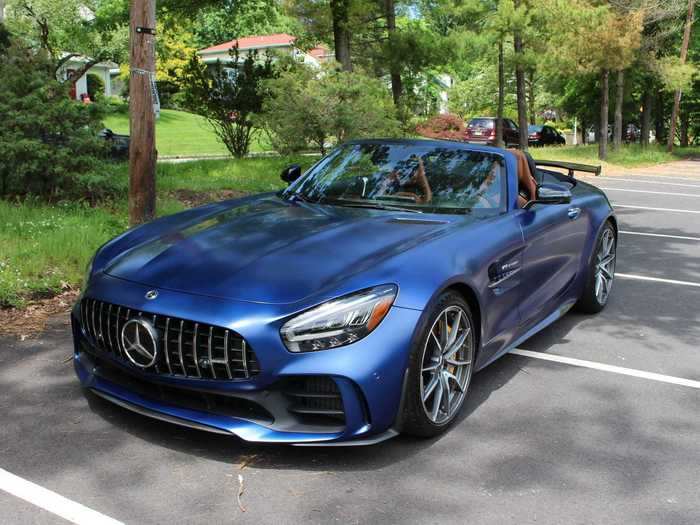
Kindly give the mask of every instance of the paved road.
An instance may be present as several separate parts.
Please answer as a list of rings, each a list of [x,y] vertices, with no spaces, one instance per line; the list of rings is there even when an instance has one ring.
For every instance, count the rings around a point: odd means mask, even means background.
[[[175,427],[135,415],[82,392],[72,374],[70,339],[65,324],[58,318],[39,341],[0,340],[0,468],[110,517],[128,523],[365,523],[374,522],[447,523],[700,523],[700,389],[606,371],[511,354],[475,376],[462,419],[445,436],[428,442],[402,437],[373,447],[346,449],[309,449],[251,446],[227,438]],[[589,317],[570,314],[521,346],[523,350],[627,368],[700,382],[700,285],[700,254],[700,212],[700,193],[700,163],[686,162],[630,175],[590,179],[607,190],[614,203],[632,207],[618,209],[621,231],[617,272],[628,276],[617,278],[610,304],[602,315]],[[0,520],[5,523],[57,523],[61,518],[0,490]],[[243,513],[237,505],[238,475],[243,476]],[[668,212],[644,209],[649,207],[683,210]],[[642,278],[680,281],[672,283]]]

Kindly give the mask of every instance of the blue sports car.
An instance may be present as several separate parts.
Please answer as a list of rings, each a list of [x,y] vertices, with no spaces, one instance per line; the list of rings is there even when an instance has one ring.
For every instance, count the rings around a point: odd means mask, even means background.
[[[84,388],[126,409],[169,422],[240,437],[245,441],[302,444],[370,444],[403,432],[419,436],[435,436],[452,424],[467,398],[472,375],[560,317],[575,305],[588,312],[599,312],[607,303],[614,277],[617,224],[610,202],[600,190],[575,178],[574,171],[595,169],[573,164],[535,162],[523,152],[437,140],[366,140],[342,144],[303,174],[298,166],[289,166],[281,176],[289,185],[284,191],[211,204],[160,219],[131,230],[103,245],[90,264],[83,293],[72,313],[76,372]]]

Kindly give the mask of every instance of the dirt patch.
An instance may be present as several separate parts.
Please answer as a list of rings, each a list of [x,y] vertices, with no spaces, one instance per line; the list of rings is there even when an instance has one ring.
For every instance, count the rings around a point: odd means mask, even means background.
[[[207,192],[201,192],[185,189],[170,191],[169,195],[173,198],[177,199],[189,208],[199,206],[213,202],[244,197],[250,193],[233,190],[223,190]]]
[[[30,302],[25,308],[19,309],[14,308],[0,309],[0,336],[15,336],[22,340],[37,337],[44,331],[48,318],[60,314],[65,314],[65,322],[68,323],[68,314],[79,294],[79,290],[69,289],[51,298],[42,299]]]

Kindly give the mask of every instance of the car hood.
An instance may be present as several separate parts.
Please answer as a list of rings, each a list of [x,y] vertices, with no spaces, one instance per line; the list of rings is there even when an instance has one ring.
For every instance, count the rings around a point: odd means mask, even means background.
[[[391,258],[443,234],[459,221],[470,220],[462,216],[436,216],[288,202],[272,195],[237,203],[199,215],[183,224],[172,226],[116,256],[106,265],[104,272],[112,276],[159,288],[237,300],[266,303],[293,303],[323,291],[355,274],[376,268]]]

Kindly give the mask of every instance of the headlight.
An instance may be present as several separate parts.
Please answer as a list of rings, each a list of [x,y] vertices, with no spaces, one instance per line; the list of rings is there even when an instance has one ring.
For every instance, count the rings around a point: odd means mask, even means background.
[[[397,287],[393,285],[383,285],[330,301],[309,310],[288,321],[281,329],[281,335],[286,346],[291,352],[303,352],[323,350],[347,345],[365,337],[377,327],[389,311],[397,294]]]

